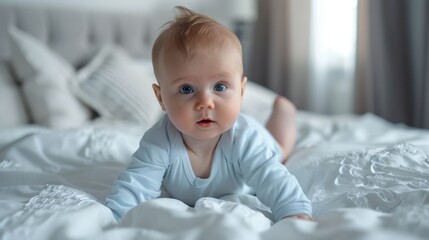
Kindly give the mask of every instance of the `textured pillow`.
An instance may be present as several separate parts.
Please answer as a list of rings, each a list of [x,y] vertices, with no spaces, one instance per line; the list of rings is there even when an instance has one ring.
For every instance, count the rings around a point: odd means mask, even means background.
[[[78,127],[90,119],[90,110],[79,101],[71,92],[69,86],[70,78],[72,78],[74,73],[73,67],[57,54],[51,50],[45,45],[30,35],[12,27],[9,30],[11,53],[11,60],[13,69],[21,82],[24,95],[30,109],[31,116],[34,123],[44,125],[53,128],[65,128]]]
[[[28,118],[24,104],[19,87],[13,80],[7,67],[6,62],[0,62],[0,111],[2,116],[0,119],[0,127],[8,127],[17,126],[28,123]]]
[[[162,111],[157,101],[152,89],[152,84],[156,81],[151,69],[150,73],[141,70],[144,65],[140,65],[133,59],[122,49],[116,46],[106,46],[93,58],[91,62],[78,72],[74,86],[75,94],[80,97],[82,101],[99,113],[101,117],[133,122],[139,123],[146,127],[150,127],[159,117]]]

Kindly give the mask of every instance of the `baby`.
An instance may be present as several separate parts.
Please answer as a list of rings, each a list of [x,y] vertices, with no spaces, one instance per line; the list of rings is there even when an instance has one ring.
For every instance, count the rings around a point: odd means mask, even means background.
[[[275,100],[272,114],[267,123],[267,130],[255,120],[240,113],[240,108],[247,80],[243,73],[241,44],[233,32],[212,19],[183,7],[177,7],[179,14],[156,39],[152,51],[152,60],[158,84],[152,86],[161,107],[166,113],[157,123],[144,134],[128,168],[119,174],[111,193],[106,199],[106,204],[112,211],[116,219],[119,219],[132,208],[145,201],[159,197],[162,184],[171,197],[193,206],[201,197],[210,197],[219,198],[225,195],[244,192],[249,186],[260,201],[270,208],[276,221],[288,217],[311,219],[311,204],[303,192],[295,177],[291,175],[282,163],[293,146],[295,135],[293,105],[284,98],[280,97]]]

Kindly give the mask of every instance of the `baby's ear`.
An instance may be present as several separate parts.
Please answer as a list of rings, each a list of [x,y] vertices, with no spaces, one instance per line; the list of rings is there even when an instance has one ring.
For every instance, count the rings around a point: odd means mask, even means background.
[[[156,84],[152,84],[152,87],[154,91],[154,93],[163,111],[167,111],[166,110],[164,106],[161,94],[161,90],[160,86]]]
[[[247,77],[245,76],[242,77],[241,88],[241,94],[242,98],[244,96],[245,88],[247,81]]]

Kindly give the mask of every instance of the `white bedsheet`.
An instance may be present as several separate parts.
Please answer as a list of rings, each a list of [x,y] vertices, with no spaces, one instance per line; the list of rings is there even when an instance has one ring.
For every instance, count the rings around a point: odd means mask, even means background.
[[[268,239],[426,239],[429,234],[429,132],[391,124],[372,115],[336,117],[325,117],[301,112],[298,119],[299,138],[294,151],[287,165],[290,171],[296,175],[308,197],[313,201],[315,222],[289,219],[273,224],[269,210],[254,197],[245,195],[229,195],[221,199],[203,198],[192,209],[176,199],[161,198],[146,202],[133,209],[117,224],[108,209],[102,204],[118,171],[125,167],[141,136],[141,130],[134,126],[94,124],[79,129],[56,131],[34,126],[0,130],[0,239]]]

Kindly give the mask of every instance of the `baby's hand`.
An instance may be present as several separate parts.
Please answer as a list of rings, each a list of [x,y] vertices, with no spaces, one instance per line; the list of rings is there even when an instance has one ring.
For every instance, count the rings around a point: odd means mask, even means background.
[[[303,214],[299,214],[295,215],[292,215],[285,218],[295,218],[304,220],[313,221],[315,220],[311,217],[311,216]]]

